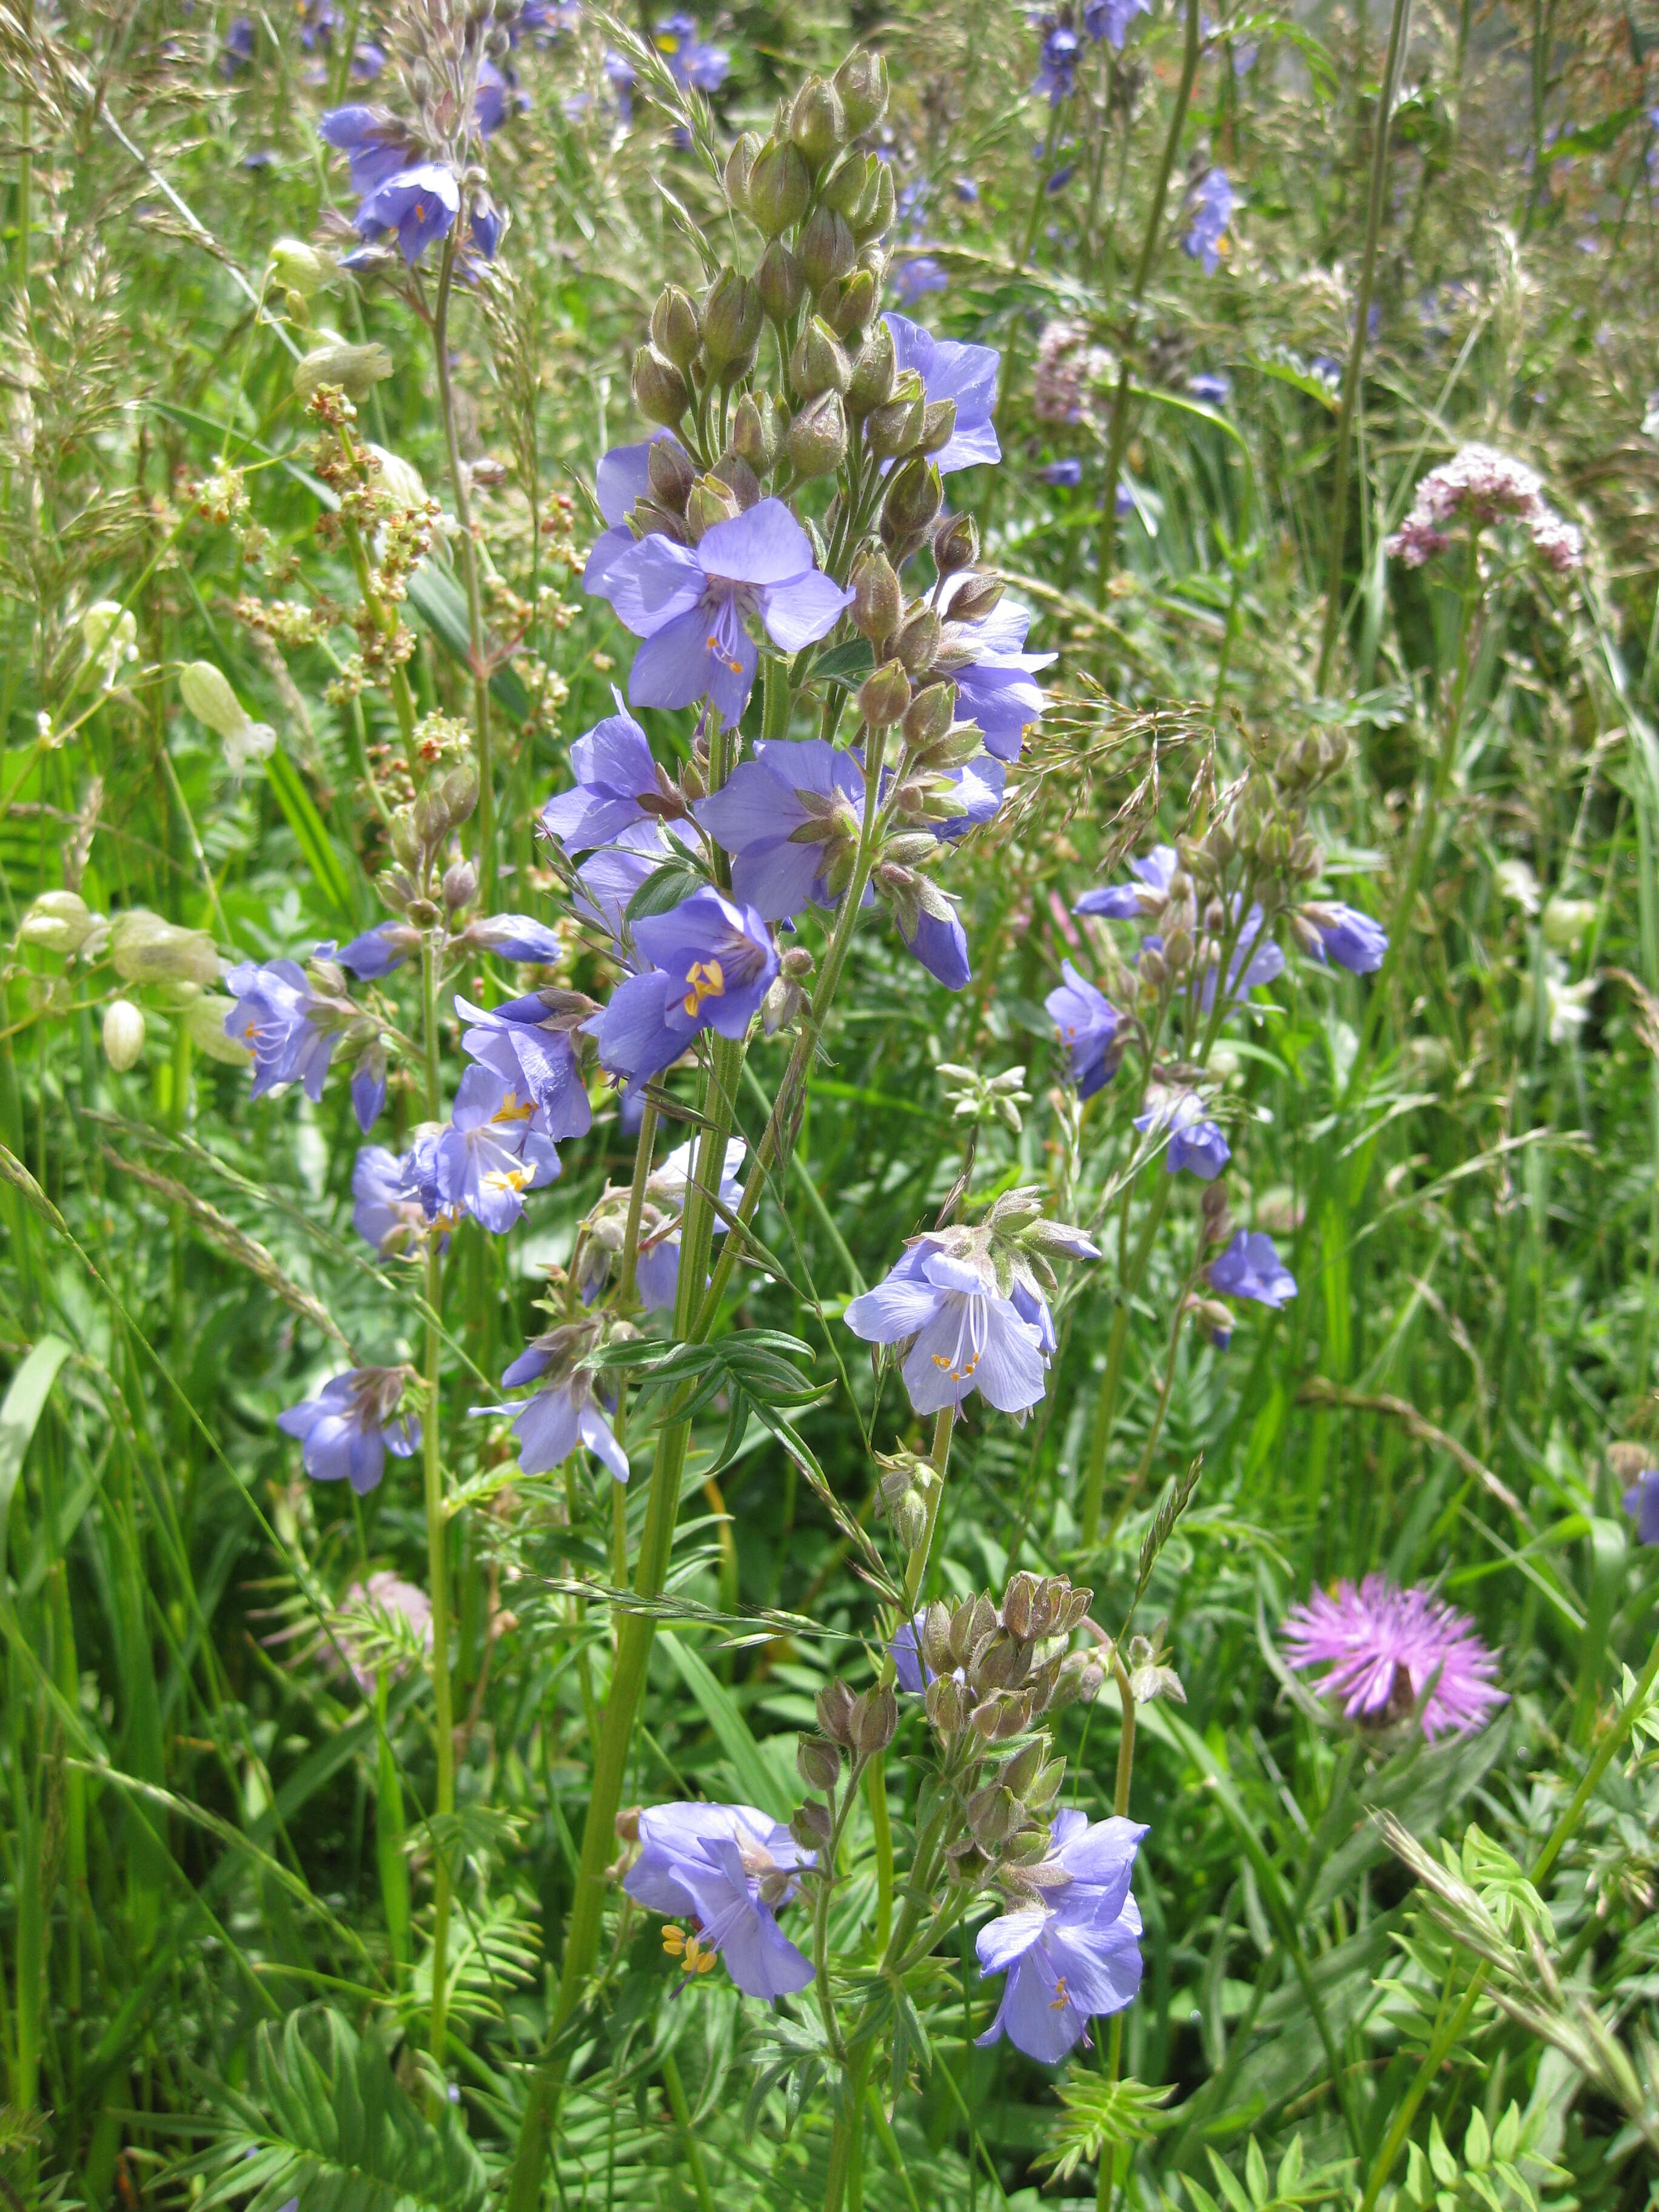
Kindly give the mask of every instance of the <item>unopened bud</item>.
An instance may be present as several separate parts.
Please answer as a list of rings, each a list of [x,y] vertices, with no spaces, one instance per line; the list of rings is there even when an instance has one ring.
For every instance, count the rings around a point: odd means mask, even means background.
[[[324,386],[338,386],[354,401],[365,396],[374,385],[393,374],[393,358],[384,346],[374,343],[365,345],[331,344],[309,352],[296,364],[293,373],[293,389],[302,400],[308,400]]]
[[[943,502],[943,488],[937,466],[920,457],[915,457],[894,471],[888,486],[884,511],[884,533],[889,526],[902,538],[927,531],[932,525]]]
[[[301,301],[307,301],[328,282],[334,267],[333,258],[295,238],[283,237],[275,241],[270,249],[268,263],[274,280],[284,291],[297,295]]]
[[[897,1541],[907,1553],[915,1551],[926,1537],[927,1524],[927,1510],[926,1502],[915,1490],[908,1492],[890,1508],[890,1518]]]
[[[1139,971],[1143,979],[1155,989],[1161,988],[1167,979],[1169,971],[1160,953],[1156,949],[1144,949],[1139,957]]]
[[[942,524],[935,534],[933,550],[935,566],[941,578],[972,567],[979,557],[980,544],[978,526],[971,515],[963,513]],[[952,613],[958,613],[953,604]]]
[[[815,1708],[819,1727],[824,1735],[834,1742],[845,1747],[852,1743],[851,1720],[854,1702],[854,1695],[839,1677],[835,1677],[816,1695]]]
[[[658,298],[651,319],[651,339],[659,352],[688,375],[696,357],[701,338],[698,310],[690,298],[678,285],[668,284]]]
[[[799,259],[777,237],[773,239],[764,251],[754,280],[766,314],[775,323],[784,325],[793,318],[805,294],[806,281]]]
[[[851,220],[856,213],[869,184],[870,163],[875,158],[851,147],[842,153],[818,184],[819,201]]]
[[[1004,594],[1005,586],[1001,577],[988,572],[983,572],[970,577],[967,582],[958,586],[950,602],[949,611],[952,620],[961,622],[980,621],[994,611]]]
[[[718,481],[726,484],[736,497],[739,511],[745,512],[759,502],[762,489],[755,471],[741,455],[729,452],[721,456],[710,473]]]
[[[217,981],[220,960],[210,938],[201,932],[178,927],[144,908],[131,908],[115,915],[111,924],[110,957],[116,973],[125,981],[134,982],[188,982],[204,988]]]
[[[839,1746],[823,1737],[802,1734],[799,1738],[796,1759],[798,1773],[808,1790],[826,1793],[834,1790],[841,1778],[842,1754]]]
[[[1036,1577],[1022,1571],[1012,1577],[1006,1586],[1001,1610],[1004,1625],[1012,1636],[1024,1639],[1032,1636],[1034,1603],[1038,1588]]]
[[[710,365],[728,382],[751,365],[763,320],[763,300],[756,285],[728,265],[717,276],[705,300],[702,318],[702,349]]]
[[[884,319],[872,324],[853,363],[853,372],[847,394],[848,412],[859,420],[890,402],[896,378],[896,349],[892,332]]]
[[[925,1706],[929,1721],[941,1734],[949,1736],[960,1733],[966,1721],[968,1705],[963,1687],[951,1674],[939,1674],[927,1687]]]
[[[442,894],[445,905],[453,913],[469,906],[477,896],[477,872],[471,863],[465,860],[457,860],[447,868],[442,879]]]
[[[616,1815],[614,1823],[616,1834],[620,1841],[630,1844],[639,1841],[641,1808],[635,1806],[619,1809]]]
[[[111,1066],[118,1073],[125,1073],[135,1065],[143,1051],[145,1036],[145,1020],[140,1008],[125,999],[116,999],[105,1009],[101,1029],[103,1050]]]
[[[847,219],[829,207],[820,206],[815,210],[802,229],[797,250],[809,286],[816,294],[834,281],[848,275],[856,264],[856,246]]]
[[[775,465],[781,447],[776,414],[769,404],[750,393],[744,393],[737,404],[731,436],[731,449],[746,461],[758,478],[765,476]]]
[[[853,622],[860,632],[879,649],[897,629],[903,615],[903,594],[897,575],[884,553],[877,548],[860,558],[849,579],[854,595],[852,605]]]
[[[820,168],[849,137],[848,118],[840,94],[821,76],[810,77],[797,94],[789,114],[790,138],[814,169]]]
[[[892,647],[895,656],[913,677],[926,672],[938,653],[942,626],[938,614],[933,607],[924,605],[915,609],[902,623]]]
[[[88,939],[94,926],[91,911],[77,893],[65,890],[54,890],[40,894],[29,905],[17,933],[21,940],[47,951],[66,956],[74,954]]]
[[[891,398],[870,409],[866,423],[866,438],[870,450],[878,459],[892,459],[911,451],[921,438],[927,405],[921,378],[913,369],[896,377]]]
[[[663,507],[683,515],[689,491],[696,479],[696,467],[690,456],[674,438],[663,438],[651,441],[647,456],[647,475],[653,499]]]
[[[957,417],[957,406],[953,398],[928,403],[925,409],[920,446],[924,453],[933,454],[942,452],[954,436]]]
[[[890,165],[883,161],[876,165],[876,173],[861,202],[853,224],[855,237],[861,245],[883,234],[893,222],[896,203],[896,189]]]
[[[994,1847],[1006,1840],[1023,1817],[1023,1808],[1011,1790],[994,1783],[971,1794],[967,1800],[965,1808],[972,1833],[981,1844]]]
[[[867,1758],[884,1753],[896,1730],[898,1717],[897,1702],[890,1686],[877,1686],[855,1699],[849,1722],[853,1746],[861,1757]]]
[[[1003,1787],[1022,1800],[1025,1799],[1028,1789],[1034,1784],[1047,1756],[1047,1744],[1038,1737],[1025,1746],[1004,1765],[999,1778]]]
[[[864,330],[873,316],[878,295],[873,276],[866,270],[858,269],[823,289],[819,298],[818,311],[839,337],[848,337]]]
[[[785,447],[792,466],[801,479],[825,475],[839,466],[848,450],[848,427],[840,392],[830,389],[808,403],[792,422]]]
[[[761,148],[761,141],[757,132],[747,131],[741,134],[732,148],[725,165],[724,179],[728,198],[732,206],[742,212],[748,209],[750,178]]]
[[[852,370],[847,355],[832,329],[820,316],[808,319],[790,356],[790,377],[797,392],[807,399],[830,391],[844,393],[850,384]]]
[[[847,131],[850,137],[862,136],[884,114],[889,101],[889,77],[884,56],[859,48],[843,60],[832,82],[842,104]]]
[[[903,733],[906,743],[914,750],[920,751],[934,744],[951,726],[957,695],[954,684],[932,684],[916,695],[904,717]]]
[[[1189,966],[1193,955],[1194,940],[1191,933],[1184,925],[1178,925],[1170,930],[1164,941],[1163,951],[1164,958],[1172,974],[1180,975]]]
[[[635,407],[646,419],[671,428],[678,423],[687,410],[690,396],[685,378],[673,363],[650,347],[641,347],[635,355],[631,378],[631,391]]]
[[[475,763],[468,758],[451,769],[442,779],[441,793],[443,806],[450,823],[454,826],[469,819],[477,806],[479,787],[478,770]]]
[[[794,1839],[804,1850],[815,1851],[822,1849],[830,1841],[834,1832],[833,1820],[828,1807],[814,1800],[809,1800],[795,1814],[790,1823],[790,1832]]]
[[[804,155],[793,143],[787,141],[766,144],[754,161],[748,177],[748,210],[763,235],[774,240],[797,223],[805,213],[811,196],[811,175]]]

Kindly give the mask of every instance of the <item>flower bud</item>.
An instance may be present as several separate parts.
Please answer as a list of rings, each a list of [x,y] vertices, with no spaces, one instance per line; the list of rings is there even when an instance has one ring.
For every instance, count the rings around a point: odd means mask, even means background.
[[[869,164],[873,158],[858,149],[848,148],[836,160],[818,186],[819,201],[848,218],[850,224],[869,185]]]
[[[39,895],[28,907],[19,929],[20,940],[58,954],[71,955],[78,951],[94,927],[94,917],[83,900],[74,891],[56,889]]]
[[[635,404],[645,419],[672,428],[686,412],[690,396],[686,380],[673,363],[647,346],[636,351],[631,378],[631,391]]]
[[[226,1020],[234,1010],[234,1001],[216,994],[207,994],[192,999],[182,1012],[183,1024],[194,1046],[207,1057],[222,1064],[246,1067],[251,1056],[250,1048],[240,1036],[226,1033]]]
[[[846,1747],[853,1742],[850,1723],[854,1701],[853,1694],[840,1677],[835,1677],[816,1694],[815,1705],[819,1727],[824,1735],[833,1742]]]
[[[886,406],[893,393],[896,374],[895,346],[891,332],[884,320],[875,320],[852,359],[852,374],[847,394],[848,412],[855,419],[861,419]]]
[[[852,605],[853,622],[860,633],[878,648],[897,629],[903,614],[903,596],[898,577],[884,552],[878,549],[863,555],[853,568],[850,581],[854,595]]]
[[[722,479],[711,475],[698,478],[692,487],[686,506],[686,520],[693,543],[699,543],[708,530],[720,522],[734,519],[742,510],[736,490]]]
[[[962,1685],[951,1674],[941,1674],[927,1686],[925,1705],[929,1721],[943,1735],[954,1735],[963,1729],[967,1714],[967,1699]]]
[[[815,171],[821,167],[848,137],[848,118],[839,93],[820,76],[811,76],[797,94],[789,113],[790,138]]]
[[[914,456],[896,471],[890,480],[884,507],[883,532],[884,539],[890,528],[896,538],[908,539],[926,532],[933,522],[943,502],[943,486],[937,466],[920,456]]]
[[[787,324],[793,316],[805,291],[805,276],[798,257],[778,239],[773,239],[764,251],[754,280],[766,315],[780,325]]]
[[[957,410],[955,399],[947,399],[926,404],[922,430],[920,442],[922,452],[931,454],[941,452],[950,442],[955,432]]]
[[[1155,989],[1160,989],[1168,978],[1169,970],[1161,955],[1156,949],[1142,950],[1139,958],[1139,971],[1142,978]]]
[[[196,718],[217,734],[229,740],[240,736],[250,720],[228,682],[217,667],[203,660],[188,664],[180,672],[179,689],[185,705]]]
[[[834,1790],[840,1778],[842,1755],[838,1746],[823,1737],[802,1734],[799,1738],[796,1759],[797,1771],[803,1783],[811,1790],[827,1792]]]
[[[1170,973],[1177,975],[1183,973],[1191,963],[1194,947],[1193,933],[1182,924],[1178,924],[1169,931],[1164,940],[1163,956]]]
[[[442,878],[442,894],[445,905],[453,913],[470,905],[477,896],[477,874],[471,862],[459,859],[449,866]]]
[[[856,264],[856,247],[846,218],[831,209],[821,205],[814,210],[803,228],[799,242],[799,258],[808,284],[815,293],[851,272]]]
[[[735,410],[730,441],[731,451],[746,461],[758,478],[766,476],[776,462],[781,446],[777,415],[769,402],[746,392],[740,398]]]
[[[1011,1790],[994,1783],[972,1793],[965,1802],[969,1824],[976,1840],[982,1844],[994,1846],[1006,1841],[1023,1816],[1023,1808]]]
[[[890,659],[876,670],[863,684],[858,696],[858,708],[862,720],[871,730],[886,727],[903,715],[910,696],[908,678],[900,662]]]
[[[925,1612],[920,1633],[920,1641],[924,1661],[930,1669],[938,1674],[949,1673],[952,1663],[950,1655],[951,1609],[938,1600],[930,1602]]]
[[[858,269],[823,289],[819,300],[819,312],[839,337],[848,337],[862,331],[872,321],[878,301],[875,279],[867,270]]]
[[[443,804],[451,823],[458,824],[469,819],[477,806],[479,786],[478,772],[475,763],[468,758],[451,769],[442,780],[441,789]]]
[[[893,222],[896,204],[896,190],[890,164],[879,161],[853,223],[854,236],[860,245],[881,236]]]
[[[111,1066],[118,1073],[125,1073],[136,1064],[143,1050],[145,1038],[145,1017],[138,1007],[125,999],[115,999],[106,1008],[102,1019],[101,1034],[103,1050]]]
[[[848,135],[857,137],[866,131],[884,114],[889,100],[888,70],[884,56],[858,48],[843,61],[834,77],[833,87],[842,100]]]
[[[926,1537],[927,1524],[927,1502],[914,1490],[905,1493],[890,1510],[890,1518],[897,1541],[907,1553],[915,1551]]]
[[[696,307],[684,289],[672,283],[665,287],[655,304],[651,320],[651,339],[659,352],[688,375],[696,356],[702,336]]]
[[[957,590],[951,600],[949,611],[952,620],[964,623],[981,620],[997,606],[1004,594],[1005,586],[1001,578],[989,572],[981,572],[972,576]]]
[[[281,237],[270,247],[268,264],[276,283],[283,289],[307,301],[326,283],[334,268],[333,257],[292,237]]]
[[[1577,944],[1594,924],[1598,911],[1595,901],[1559,897],[1552,897],[1542,912],[1541,928],[1545,942],[1556,950],[1566,950]]]
[[[111,925],[110,953],[117,975],[129,982],[190,982],[204,988],[217,980],[221,963],[210,938],[199,931],[180,927],[143,908],[131,908],[115,915]]]
[[[1013,1637],[1024,1639],[1032,1637],[1034,1609],[1038,1586],[1036,1577],[1022,1571],[1011,1578],[1006,1589],[1001,1611],[1005,1626]]]
[[[896,1731],[898,1715],[896,1698],[890,1686],[878,1686],[860,1695],[853,1705],[849,1723],[853,1745],[860,1757],[870,1758],[884,1751]]]
[[[793,143],[769,143],[756,157],[748,177],[748,210],[764,236],[775,240],[799,222],[805,213],[811,197],[811,176],[804,155]]]
[[[732,148],[725,165],[724,179],[728,199],[732,206],[741,212],[748,209],[750,178],[761,148],[760,137],[754,131],[746,131],[740,135]]]
[[[917,693],[904,717],[903,732],[906,744],[918,752],[933,745],[951,728],[957,698],[954,684],[935,683]]]
[[[732,369],[739,362],[747,368],[757,345],[764,313],[760,294],[753,283],[728,265],[717,276],[705,300],[702,320],[702,348],[710,364],[717,372]]]
[[[817,1851],[829,1844],[834,1832],[833,1820],[827,1807],[813,1800],[810,1800],[795,1813],[789,1825],[792,1836],[803,1850]]]
[[[806,321],[793,350],[789,364],[791,380],[798,393],[809,399],[830,391],[844,394],[851,381],[851,368],[845,351],[828,324],[816,315]]]
[[[942,577],[971,568],[979,557],[980,544],[978,527],[972,515],[963,514],[944,522],[935,534],[933,550],[936,568]],[[951,613],[961,619],[957,606],[952,603]]]
[[[924,604],[915,607],[903,621],[893,645],[893,653],[913,678],[927,671],[938,652],[942,627],[936,610]]]
[[[1004,1765],[999,1778],[1001,1785],[1022,1801],[1026,1800],[1028,1790],[1034,1784],[1043,1766],[1048,1750],[1048,1745],[1039,1737],[1025,1746]]]
[[[895,379],[890,398],[870,410],[866,424],[866,439],[871,452],[877,459],[891,459],[911,451],[921,438],[927,410],[921,378],[914,371],[907,371]]]
[[[758,502],[762,495],[762,488],[753,469],[741,455],[729,452],[721,456],[710,473],[716,480],[727,485],[736,497],[739,512],[745,512]]]
[[[809,478],[828,473],[839,466],[848,450],[848,427],[840,393],[831,390],[810,401],[792,422],[785,446],[790,463],[799,478]]]
[[[339,386],[352,401],[364,397],[375,383],[393,374],[392,356],[380,344],[349,345],[333,343],[308,352],[295,367],[292,380],[294,391],[301,400],[308,400],[324,386]]]
[[[660,507],[676,514],[684,514],[687,498],[696,475],[694,463],[678,441],[671,438],[653,440],[647,454],[647,475],[653,500]]]

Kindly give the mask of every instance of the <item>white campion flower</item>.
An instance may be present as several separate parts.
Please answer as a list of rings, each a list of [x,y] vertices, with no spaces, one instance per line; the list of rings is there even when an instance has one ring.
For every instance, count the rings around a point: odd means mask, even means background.
[[[241,775],[250,760],[269,759],[276,745],[276,732],[270,726],[254,721],[243,708],[227,678],[214,665],[203,660],[189,664],[180,672],[179,688],[185,705],[195,717],[224,739],[226,759],[234,774]]]
[[[102,665],[102,688],[106,691],[115,687],[124,665],[138,658],[135,615],[117,601],[104,599],[92,604],[82,616],[82,632],[89,659]]]

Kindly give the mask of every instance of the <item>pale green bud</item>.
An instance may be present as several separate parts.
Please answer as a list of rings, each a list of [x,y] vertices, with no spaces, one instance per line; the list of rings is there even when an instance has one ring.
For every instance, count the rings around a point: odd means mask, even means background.
[[[335,267],[334,257],[292,237],[282,237],[272,245],[268,263],[273,279],[284,290],[307,301],[330,280]]]
[[[145,1021],[139,1008],[126,1000],[118,999],[111,1002],[104,1014],[101,1030],[103,1050],[111,1066],[118,1073],[125,1073],[136,1064],[143,1050],[145,1036]]]
[[[18,933],[20,940],[56,953],[72,955],[81,948],[94,927],[94,918],[82,899],[75,892],[65,890],[45,891],[34,899],[25,914]]]
[[[374,384],[392,375],[394,364],[391,355],[382,344],[349,345],[337,341],[311,350],[296,364],[293,373],[293,387],[298,398],[307,401],[323,386],[338,386],[353,400],[363,398]]]

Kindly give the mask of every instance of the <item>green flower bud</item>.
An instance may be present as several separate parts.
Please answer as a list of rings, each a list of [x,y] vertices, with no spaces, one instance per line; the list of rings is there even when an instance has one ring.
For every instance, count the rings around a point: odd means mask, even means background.
[[[142,1054],[145,1037],[145,1021],[141,1009],[125,999],[116,999],[105,1010],[101,1028],[102,1047],[111,1067],[121,1073],[131,1069]]]
[[[750,178],[761,148],[761,141],[757,132],[745,131],[734,143],[725,165],[724,179],[728,199],[734,209],[743,212],[748,210]]]
[[[676,441],[666,439],[651,441],[647,460],[647,471],[652,491],[658,504],[673,513],[683,514],[696,471],[690,457]]]
[[[185,705],[194,716],[218,735],[228,738],[239,735],[249,719],[225,676],[216,666],[203,660],[188,664],[180,672],[179,689]]]
[[[853,1705],[849,1722],[853,1746],[862,1757],[869,1758],[884,1751],[896,1730],[898,1715],[896,1698],[890,1686],[878,1686],[860,1695]]]
[[[631,390],[635,405],[646,419],[671,428],[678,424],[685,413],[690,398],[686,380],[678,368],[647,345],[636,351],[631,378]]]
[[[865,329],[872,321],[878,301],[875,280],[869,271],[856,268],[833,285],[824,287],[818,301],[818,312],[837,335],[845,337]]]
[[[334,268],[334,257],[291,237],[282,237],[271,246],[268,264],[276,283],[285,291],[296,295],[303,301],[307,301],[329,281]]]
[[[226,1033],[225,1020],[234,1009],[234,1001],[213,993],[193,999],[183,1011],[183,1022],[195,1048],[214,1061],[244,1067],[251,1056],[249,1048],[240,1038]]]
[[[839,93],[821,76],[813,76],[799,89],[790,110],[789,128],[791,139],[814,169],[819,168],[848,137],[848,118]]]
[[[740,511],[745,511],[758,503],[762,496],[762,487],[755,471],[744,457],[728,450],[715,464],[709,474],[729,488],[735,496]]]
[[[748,210],[763,235],[774,240],[797,223],[805,212],[811,196],[811,177],[805,159],[797,146],[788,141],[768,143],[754,161],[748,179]]]
[[[217,981],[220,962],[210,939],[204,933],[175,926],[146,909],[135,907],[112,917],[109,951],[117,975],[129,982],[190,982],[204,988]]]
[[[856,246],[846,218],[826,206],[815,209],[805,225],[799,241],[799,259],[809,285],[816,294],[832,281],[849,274],[856,264]]]
[[[838,467],[847,453],[848,426],[841,397],[838,392],[830,391],[808,402],[792,422],[786,443],[787,456],[797,476],[804,479],[826,474]]]
[[[790,377],[795,389],[803,398],[812,398],[825,392],[845,393],[851,381],[851,368],[846,353],[830,326],[818,316],[806,321],[790,357]]]
[[[777,239],[773,239],[765,250],[754,280],[766,314],[777,325],[787,324],[793,316],[805,291],[805,276],[796,256]]]
[[[855,565],[849,580],[854,593],[852,609],[854,624],[878,648],[896,631],[903,614],[902,590],[896,574],[884,552],[875,550],[863,556]]]
[[[353,345],[334,343],[310,351],[294,367],[292,388],[301,400],[309,400],[322,386],[339,386],[352,401],[363,398],[374,384],[393,374],[393,359],[386,349],[380,344]]]
[[[926,1501],[912,1490],[906,1493],[890,1510],[890,1519],[896,1540],[906,1552],[913,1552],[927,1534],[927,1513]]]
[[[906,538],[930,528],[944,503],[942,483],[936,465],[920,456],[914,456],[894,472],[888,484],[884,509],[884,533],[890,524],[897,536]]]
[[[969,622],[981,619],[994,610],[1003,596],[1005,586],[1000,578],[990,573],[984,573],[972,578],[955,592],[949,605],[952,622]]]
[[[920,447],[924,453],[931,454],[942,451],[954,435],[957,416],[956,402],[951,398],[926,405]]]
[[[56,953],[70,956],[78,951],[94,928],[94,916],[79,894],[64,889],[43,892],[32,902],[17,932],[20,940]]]
[[[842,101],[848,134],[854,137],[866,133],[884,114],[889,100],[889,77],[884,57],[860,48],[847,57],[834,76],[833,85]]]
[[[884,319],[873,320],[853,363],[852,380],[846,396],[849,413],[856,420],[868,416],[889,403],[893,392],[896,371],[895,344],[891,331]],[[860,271],[854,282],[861,283],[869,272]],[[875,296],[874,279],[871,277],[872,296]]]
[[[818,1724],[824,1735],[836,1743],[846,1747],[852,1743],[850,1723],[854,1700],[852,1692],[838,1677],[835,1677],[817,1694],[815,1703]]]
[[[1595,901],[1559,896],[1553,897],[1544,908],[1541,921],[1542,934],[1547,944],[1558,950],[1567,950],[1577,944],[1594,924],[1598,910]]]
[[[876,166],[876,173],[867,187],[853,223],[854,234],[860,245],[883,235],[893,222],[896,210],[896,191],[890,165],[880,161]]]
[[[870,163],[874,158],[850,148],[839,157],[819,185],[819,200],[851,221],[868,189]]]
[[[906,618],[900,629],[893,647],[894,655],[913,677],[926,672],[938,653],[942,625],[937,611],[932,606],[920,605]]]
[[[915,370],[903,372],[896,380],[891,398],[870,410],[866,423],[866,440],[871,452],[877,459],[893,459],[913,450],[921,437],[925,419],[926,404],[921,380]]]
[[[945,577],[972,566],[978,557],[980,547],[978,527],[973,517],[965,514],[956,516],[936,533],[933,544],[933,558],[939,574]]]
[[[858,696],[858,711],[866,725],[872,729],[888,726],[903,716],[911,695],[908,678],[902,665],[896,659],[887,661],[864,681]]]
[[[720,522],[734,519],[742,509],[736,489],[713,474],[699,478],[693,486],[687,501],[686,519],[693,543],[698,543],[708,530]]]
[[[688,375],[696,356],[702,335],[696,307],[687,294],[678,286],[671,284],[665,287],[655,304],[651,320],[651,338],[658,351]]]
[[[839,1746],[822,1737],[801,1735],[799,1738],[796,1761],[799,1777],[808,1790],[818,1792],[830,1792],[835,1789],[840,1778],[842,1758]]]
[[[478,771],[475,763],[468,758],[450,770],[441,781],[442,798],[451,824],[457,825],[471,817],[477,805],[479,788]]]
[[[734,416],[730,443],[732,451],[745,460],[759,478],[765,476],[775,464],[781,443],[778,416],[769,401],[748,392],[740,397]]]
[[[717,373],[751,361],[757,344],[763,317],[763,301],[756,285],[727,265],[715,279],[707,296],[703,312],[702,346],[707,359]]]
[[[938,743],[952,726],[957,696],[954,684],[935,683],[917,693],[903,718],[903,734],[907,745],[917,751]]]

